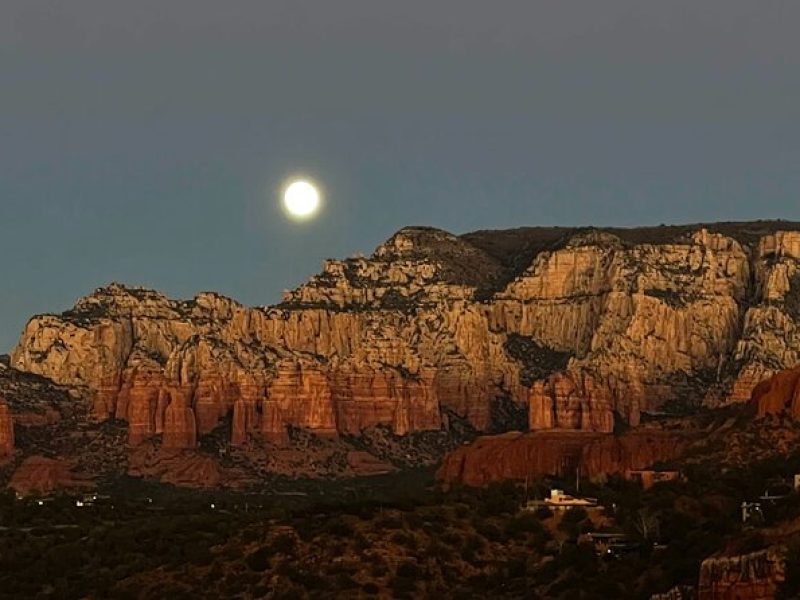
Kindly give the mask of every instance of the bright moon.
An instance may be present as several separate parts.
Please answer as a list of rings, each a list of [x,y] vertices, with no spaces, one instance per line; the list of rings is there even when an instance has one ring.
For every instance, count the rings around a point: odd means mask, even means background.
[[[315,186],[304,180],[298,180],[291,183],[286,187],[283,198],[283,203],[286,210],[291,216],[300,219],[308,218],[314,215],[319,207],[320,199],[319,193]]]

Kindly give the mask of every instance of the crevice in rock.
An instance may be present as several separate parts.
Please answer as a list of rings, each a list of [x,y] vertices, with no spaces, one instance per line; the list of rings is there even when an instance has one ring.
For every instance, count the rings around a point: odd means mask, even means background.
[[[515,402],[508,396],[504,395],[495,397],[491,402],[490,409],[490,421],[487,433],[492,434],[504,433],[510,431],[527,431],[529,424],[529,408],[527,403],[522,405]]]
[[[523,364],[520,381],[523,385],[530,387],[534,381],[542,379],[554,373],[565,369],[573,355],[571,352],[555,350],[538,342],[532,337],[512,333],[508,337],[503,347],[509,356]]]

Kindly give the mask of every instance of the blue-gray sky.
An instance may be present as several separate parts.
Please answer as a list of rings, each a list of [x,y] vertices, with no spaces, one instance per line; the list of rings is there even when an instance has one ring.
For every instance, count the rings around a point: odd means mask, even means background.
[[[111,280],[153,286],[180,298],[211,288],[251,304],[267,304],[317,270],[324,257],[366,252],[405,224],[429,224],[456,232],[537,224],[648,224],[760,218],[800,219],[800,8],[798,0],[619,0],[555,1],[207,0],[68,1],[3,0],[0,11],[0,351],[11,348],[29,315],[66,309],[78,297]],[[308,173],[324,185],[327,205],[317,220],[302,224],[287,222],[277,207],[277,191],[286,176],[298,172]]]

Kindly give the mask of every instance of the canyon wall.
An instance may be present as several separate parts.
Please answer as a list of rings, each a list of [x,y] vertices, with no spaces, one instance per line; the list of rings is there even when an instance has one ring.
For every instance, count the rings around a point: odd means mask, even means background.
[[[188,301],[171,300],[156,291],[113,284],[99,289],[62,314],[36,316],[29,321],[10,359],[15,368],[49,377],[57,383],[82,388],[93,395],[95,418],[127,420],[132,445],[159,435],[169,448],[190,448],[230,415],[233,444],[244,444],[253,435],[281,440],[290,425],[333,436],[383,424],[399,435],[445,427],[452,414],[464,418],[480,431],[493,427],[493,406],[502,399],[528,412],[530,429],[609,433],[619,424],[637,425],[643,412],[659,411],[668,405],[746,401],[759,380],[800,361],[800,337],[794,332],[800,312],[800,233],[745,223],[739,228],[685,228],[670,236],[631,230],[564,230],[554,242],[540,243],[535,231],[508,251],[505,232],[454,235],[431,228],[403,228],[370,256],[326,261],[322,271],[274,306],[250,308],[215,293],[203,293]]]

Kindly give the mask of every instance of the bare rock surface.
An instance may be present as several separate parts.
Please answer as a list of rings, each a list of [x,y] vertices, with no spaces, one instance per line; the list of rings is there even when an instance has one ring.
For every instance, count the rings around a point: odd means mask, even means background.
[[[249,435],[282,436],[289,425],[327,432],[356,433],[365,427],[386,423],[398,434],[442,428],[442,408],[451,409],[481,430],[490,428],[490,404],[500,395],[531,409],[531,427],[610,431],[615,417],[635,426],[642,412],[655,411],[672,402],[744,402],[757,381],[800,360],[800,337],[794,333],[800,310],[800,234],[793,223],[766,222],[639,230],[544,230],[532,233],[480,232],[459,237],[433,228],[405,227],[367,257],[327,261],[321,272],[272,307],[249,308],[217,294],[203,293],[188,301],[173,301],[155,291],[112,284],[82,299],[66,313],[33,317],[9,360],[14,367],[91,391],[97,419],[113,417],[131,422],[131,444],[161,434],[175,447],[191,447],[225,415],[235,413],[234,442],[243,443]]]
[[[691,412],[699,406],[746,402],[759,381],[800,362],[800,225],[767,221],[633,229],[537,228],[455,235],[426,226],[403,228],[368,256],[326,261],[321,272],[270,307],[247,307],[216,293],[201,293],[191,300],[173,300],[156,291],[114,284],[96,290],[63,313],[32,317],[2,371],[49,379],[62,396],[55,402],[7,401],[25,454],[32,453],[48,428],[54,432],[49,451],[58,453],[81,438],[107,449],[100,453],[78,452],[80,469],[128,469],[126,451],[153,444],[161,451],[204,455],[208,438],[240,459],[247,478],[269,469],[274,457],[296,451],[291,431],[303,431],[331,447],[331,455],[309,471],[351,473],[346,452],[356,451],[366,431],[387,431],[393,440],[368,452],[397,467],[401,447],[412,457],[415,450],[396,439],[436,439],[436,453],[427,445],[424,460],[447,449],[454,421],[477,431],[502,431],[521,415],[532,430],[605,434],[637,424],[648,414]],[[127,444],[117,444],[121,423],[126,425]],[[220,481],[235,480],[222,462]]]
[[[74,469],[74,465],[65,460],[38,456],[32,456],[25,459],[14,472],[8,486],[19,494],[26,495],[33,493],[46,494],[59,490],[88,488],[92,485],[90,478],[77,474]]]
[[[14,429],[14,425],[10,410],[7,404],[0,398],[0,460],[7,458],[14,453],[15,446]]]
[[[646,469],[657,462],[676,458],[686,447],[688,438],[681,433],[658,431],[635,431],[623,436],[584,432],[563,432],[549,431],[529,433],[511,432],[503,435],[482,437],[472,444],[458,449],[446,456],[436,478],[445,483],[463,483],[473,486],[484,486],[495,481],[512,480],[522,481],[544,476],[572,476],[577,468],[588,478],[607,475],[624,474],[626,470]]]
[[[769,600],[776,597],[779,585],[785,580],[785,548],[771,547],[761,551],[740,555],[710,557],[701,563],[697,600],[711,600],[719,598],[735,598],[743,600]]]
[[[786,414],[796,418],[800,418],[800,364],[794,368],[780,371],[771,377],[761,382],[753,389],[752,400],[756,407],[758,416],[762,417],[766,415]]]

